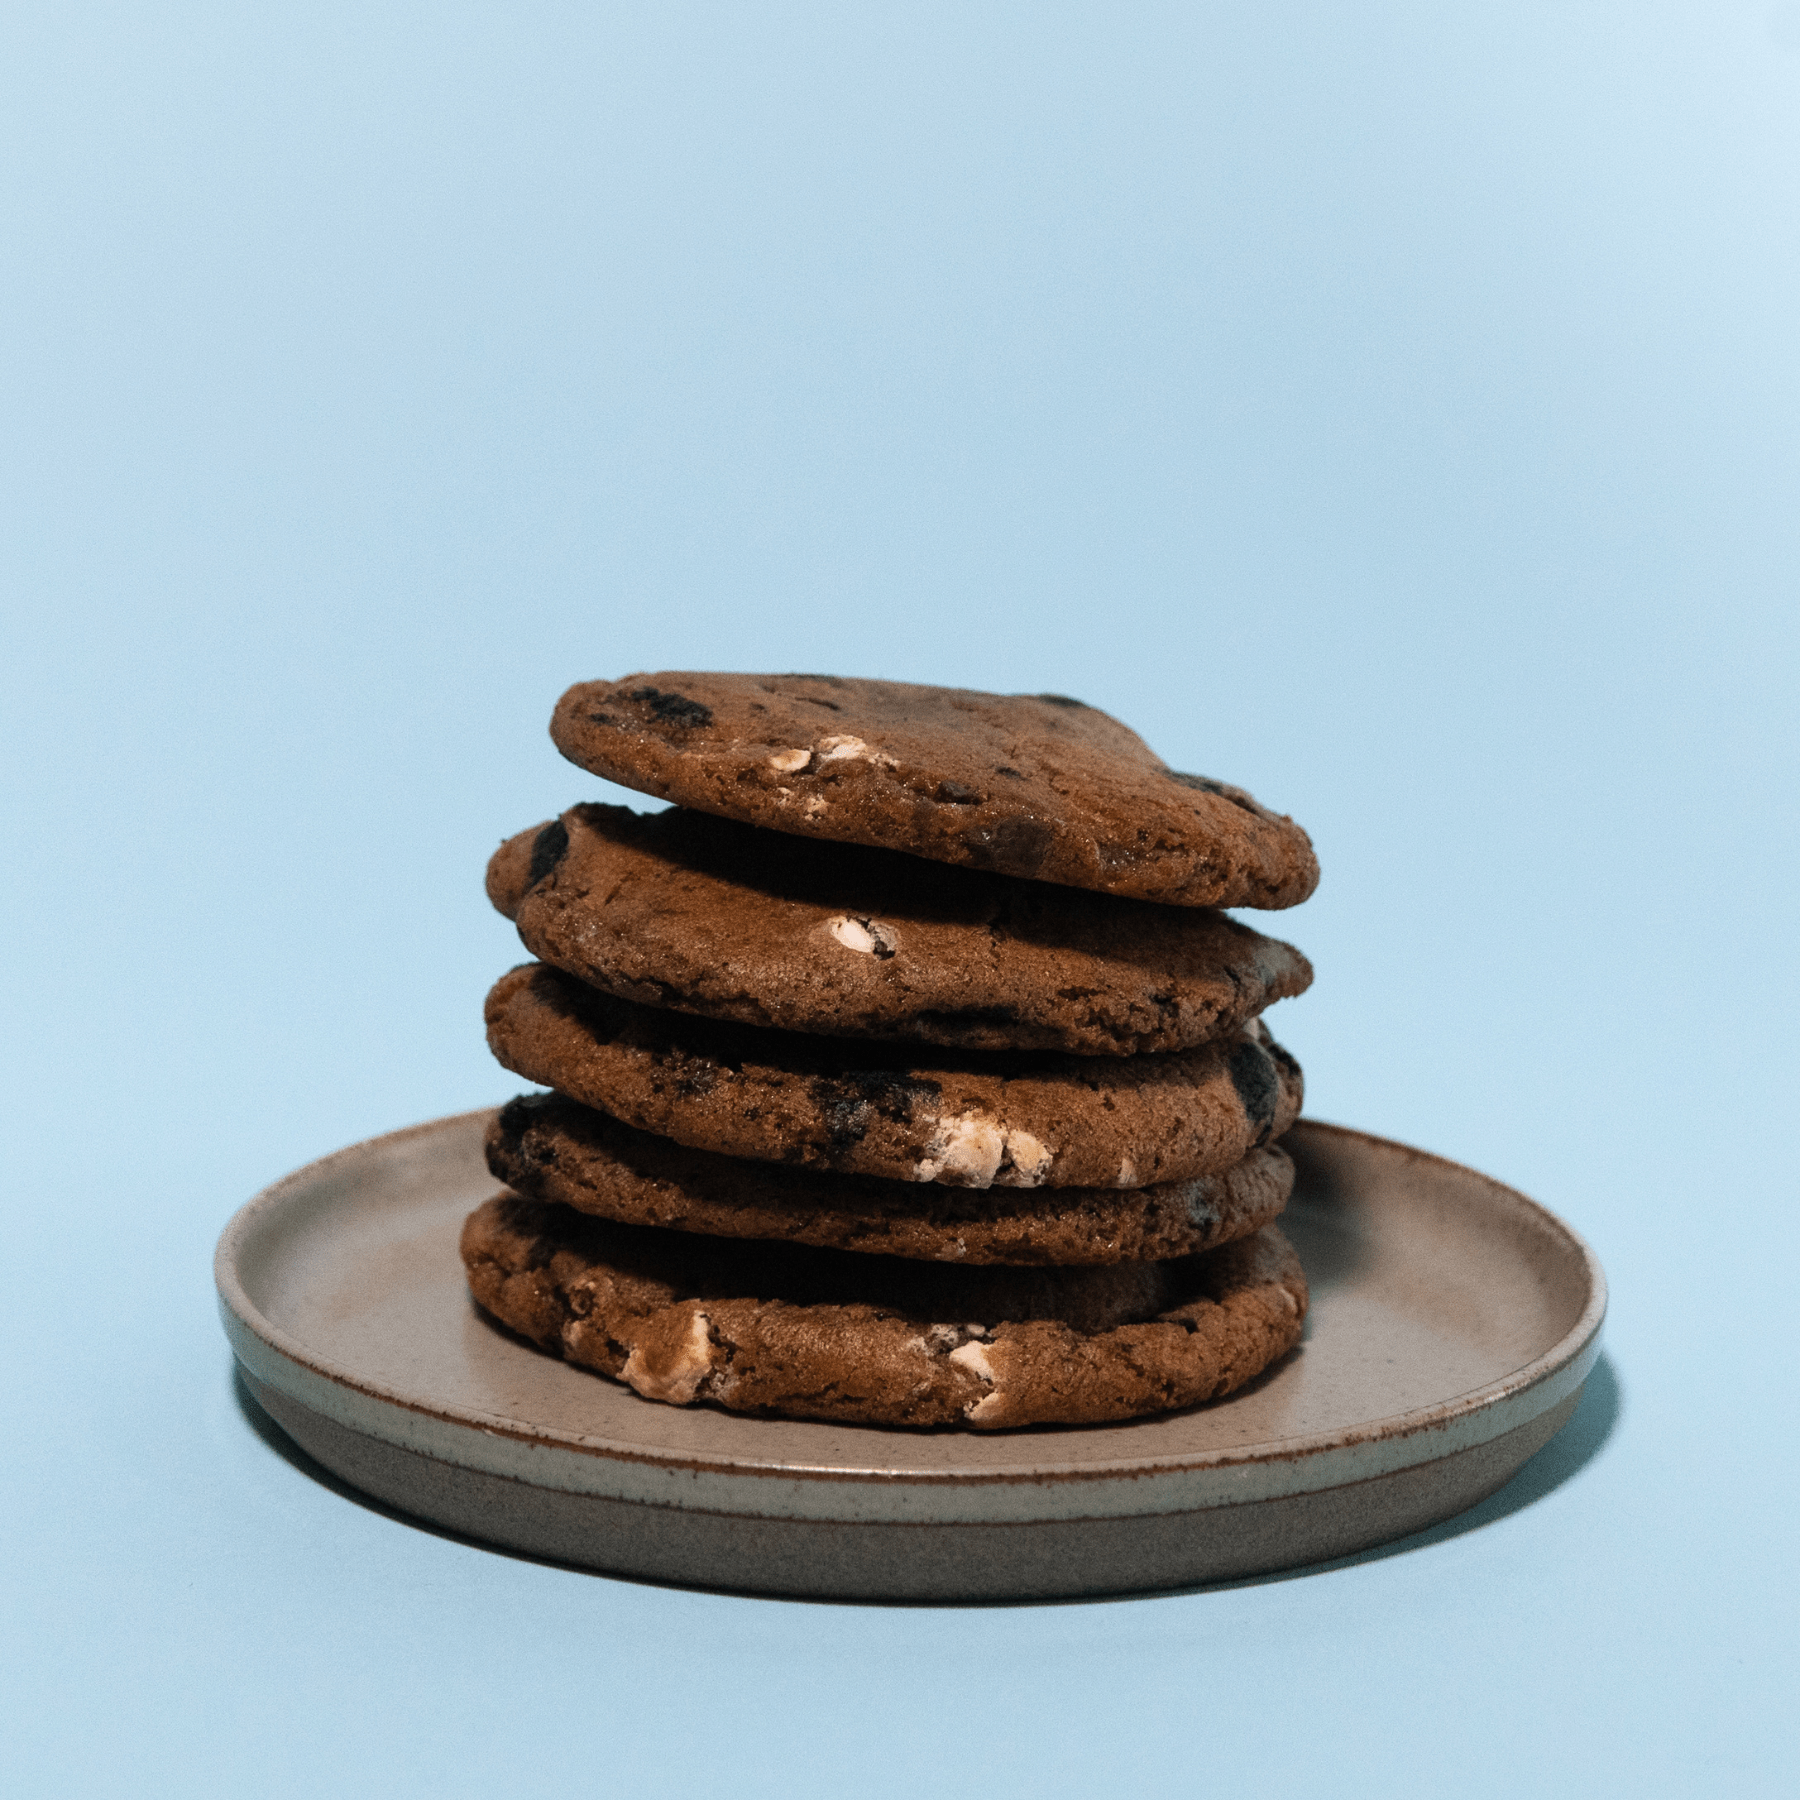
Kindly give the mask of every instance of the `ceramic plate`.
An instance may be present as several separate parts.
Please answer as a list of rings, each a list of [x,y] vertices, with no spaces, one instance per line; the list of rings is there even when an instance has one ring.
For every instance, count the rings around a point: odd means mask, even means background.
[[[343,1480],[405,1511],[500,1545],[623,1574],[807,1596],[968,1600],[1078,1595],[1207,1582],[1340,1556],[1444,1519],[1493,1492],[1569,1418],[1597,1352],[1606,1293],[1600,1268],[1581,1238],[1545,1209],[1491,1179],[1437,1157],[1348,1129],[1304,1121],[1286,1137],[1300,1174],[1284,1226],[1307,1268],[1314,1301],[1304,1344],[1250,1387],[1221,1402],[1145,1421],[980,1435],[763,1420],[658,1404],[540,1352],[490,1323],[470,1302],[456,1248],[461,1219],[497,1187],[482,1162],[486,1111],[432,1122],[361,1143],[299,1170],[246,1204],[221,1236],[215,1267],[224,1325],[251,1392],[290,1435]]]

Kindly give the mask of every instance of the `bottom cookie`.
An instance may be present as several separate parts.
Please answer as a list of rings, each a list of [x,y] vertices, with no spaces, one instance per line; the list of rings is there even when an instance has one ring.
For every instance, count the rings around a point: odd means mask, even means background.
[[[474,1298],[499,1321],[567,1359],[625,1382],[646,1398],[677,1404],[710,1402],[734,1411],[867,1424],[997,1428],[1049,1424],[1094,1424],[1165,1411],[1220,1397],[1249,1381],[1299,1341],[1307,1306],[1307,1283],[1292,1248],[1274,1227],[1213,1251],[1172,1261],[1073,1269],[952,1266],[623,1225],[505,1193],[479,1207],[464,1225],[461,1250]]]

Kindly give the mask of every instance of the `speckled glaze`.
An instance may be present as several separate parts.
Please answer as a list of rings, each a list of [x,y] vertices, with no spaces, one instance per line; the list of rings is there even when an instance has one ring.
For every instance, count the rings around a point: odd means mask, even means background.
[[[1577,1234],[1523,1195],[1446,1160],[1343,1128],[1304,1122],[1285,1138],[1300,1174],[1284,1225],[1307,1265],[1314,1305],[1303,1346],[1241,1394],[1208,1407],[1096,1429],[1052,1428],[982,1436],[762,1420],[660,1405],[540,1353],[493,1326],[469,1300],[455,1246],[463,1215],[497,1188],[480,1156],[487,1111],[373,1138],[299,1170],[249,1202],[222,1234],[215,1265],[223,1322],[251,1392],[307,1451],[348,1482],[404,1510],[493,1543],[620,1573],[744,1590],[836,1597],[962,1600],[1065,1596],[1212,1581],[1342,1555],[1451,1516],[1496,1489],[1567,1420],[1598,1350],[1606,1287],[1598,1264]]]

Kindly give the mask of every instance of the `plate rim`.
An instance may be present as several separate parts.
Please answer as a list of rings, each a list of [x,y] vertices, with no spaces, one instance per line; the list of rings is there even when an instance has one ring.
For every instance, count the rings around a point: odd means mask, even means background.
[[[1584,1236],[1554,1212],[1508,1184],[1441,1155],[1353,1127],[1312,1119],[1299,1120],[1292,1130],[1399,1154],[1497,1189],[1571,1249],[1587,1280],[1587,1297],[1575,1321],[1556,1343],[1506,1375],[1430,1405],[1345,1428],[1218,1449],[1105,1457],[1074,1464],[1054,1456],[1055,1434],[1009,1433],[1039,1452],[1037,1460],[970,1468],[903,1469],[747,1457],[741,1453],[661,1449],[545,1427],[440,1402],[426,1402],[360,1375],[301,1343],[262,1313],[243,1286],[237,1263],[248,1241],[297,1191],[376,1153],[492,1117],[498,1108],[484,1106],[376,1134],[314,1159],[257,1191],[227,1222],[214,1249],[214,1276],[222,1322],[237,1359],[304,1405],[315,1405],[318,1392],[345,1390],[380,1412],[381,1407],[482,1439],[689,1477],[935,1490],[1108,1483],[1288,1470],[1290,1480],[1305,1466],[1358,1448],[1399,1450],[1427,1434],[1440,1440],[1434,1455],[1399,1457],[1397,1467],[1424,1461],[1500,1436],[1580,1386],[1597,1354],[1609,1297],[1604,1271]],[[374,1430],[363,1416],[347,1426],[389,1442],[416,1446],[414,1432]],[[285,1365],[301,1374],[298,1382],[276,1380]]]

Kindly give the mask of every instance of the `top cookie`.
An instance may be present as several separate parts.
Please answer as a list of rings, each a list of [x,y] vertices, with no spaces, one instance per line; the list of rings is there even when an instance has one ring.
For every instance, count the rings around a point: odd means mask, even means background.
[[[1171,770],[1126,726],[1081,702],[1055,695],[1018,696],[832,676],[672,672],[576,684],[556,707],[550,733],[563,755],[600,776],[696,809],[799,835],[887,847],[943,862],[1167,904],[1283,908],[1307,899],[1318,882],[1318,866],[1305,831],[1234,786]]]

